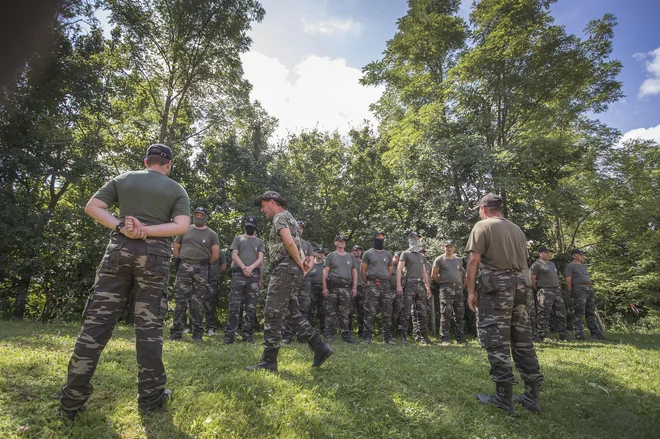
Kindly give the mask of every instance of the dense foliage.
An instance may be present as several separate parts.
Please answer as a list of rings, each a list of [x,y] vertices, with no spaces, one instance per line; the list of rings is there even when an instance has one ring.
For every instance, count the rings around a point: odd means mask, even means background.
[[[480,196],[492,190],[504,196],[507,216],[526,230],[531,250],[541,244],[554,248],[561,268],[571,247],[585,247],[600,302],[609,320],[628,323],[638,318],[628,309],[633,302],[648,325],[659,319],[660,301],[658,166],[660,162],[657,143],[636,141],[620,144],[620,133],[600,122],[596,116],[621,97],[620,62],[610,57],[616,18],[609,14],[589,23],[583,37],[569,34],[548,13],[552,0],[483,0],[474,6],[468,22],[458,16],[459,0],[413,0],[380,59],[364,66],[363,85],[382,85],[386,91],[373,107],[379,126],[357,125],[346,135],[312,129],[277,141],[273,136],[277,121],[249,98],[250,86],[243,76],[239,55],[250,49],[249,26],[263,19],[265,10],[255,0],[88,1],[62,1],[51,23],[49,52],[33,53],[0,90],[0,227],[5,238],[0,244],[0,315],[66,320],[80,314],[108,233],[84,215],[81,207],[106,179],[122,171],[139,168],[145,147],[157,140],[169,144],[176,154],[173,178],[185,185],[194,206],[204,205],[213,213],[210,223],[226,247],[240,230],[244,215],[258,213],[252,198],[265,189],[276,189],[288,198],[292,212],[307,222],[306,237],[315,244],[330,246],[332,236],[343,231],[351,242],[369,247],[374,229],[386,230],[392,250],[406,247],[405,231],[420,230],[431,256],[439,255],[442,239],[455,239],[460,248],[477,218],[472,207]],[[106,39],[94,14],[97,7],[109,10],[111,37]]]

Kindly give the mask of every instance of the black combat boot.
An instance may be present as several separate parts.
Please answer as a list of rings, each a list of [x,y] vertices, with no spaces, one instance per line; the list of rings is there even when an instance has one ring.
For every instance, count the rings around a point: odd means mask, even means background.
[[[284,338],[283,336],[282,343],[285,344],[289,345],[291,342],[291,338],[289,336],[285,336]]]
[[[319,367],[333,354],[333,350],[325,343],[322,340],[319,334],[315,333],[313,337],[308,342],[310,349],[314,352],[313,367]]]
[[[606,341],[607,339],[603,334],[599,332],[599,333],[592,334],[592,338],[595,339],[600,340],[604,340]]]
[[[278,370],[277,358],[279,350],[279,348],[265,348],[261,358],[261,361],[257,364],[253,366],[247,366],[245,370],[264,370],[272,372],[277,372]]]
[[[372,342],[372,338],[370,334],[367,334],[365,333],[363,338],[365,343],[370,344]]]
[[[168,400],[172,397],[172,390],[168,389],[164,389],[163,396],[160,401],[156,404],[152,406],[142,406],[141,408],[138,403],[138,410],[140,415],[143,416],[149,415],[163,407]]]
[[[478,394],[477,399],[483,404],[495,404],[499,408],[507,412],[513,412],[514,409],[513,404],[513,383],[509,382],[504,383],[496,383],[496,394],[491,396],[483,394]]]
[[[345,343],[352,344],[359,344],[360,342],[359,340],[353,339],[352,338],[350,334],[346,335],[342,335],[342,339]]]
[[[404,335],[402,335],[400,340],[401,344],[408,344],[407,337]]]
[[[525,390],[523,395],[519,396],[514,396],[513,399],[521,404],[530,411],[535,413],[540,412],[540,380],[535,382],[525,382]]]

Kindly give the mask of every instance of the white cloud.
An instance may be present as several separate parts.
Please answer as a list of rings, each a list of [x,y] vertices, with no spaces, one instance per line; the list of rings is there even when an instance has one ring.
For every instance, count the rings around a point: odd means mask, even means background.
[[[303,17],[302,18],[305,33],[313,35],[340,35],[349,34],[355,36],[359,36],[364,28],[363,24],[352,19],[348,19],[330,18],[322,20],[310,20]]]
[[[246,77],[253,85],[251,98],[259,100],[270,115],[279,119],[278,137],[284,137],[288,131],[294,132],[317,127],[324,130],[337,130],[341,133],[347,133],[350,128],[361,123],[366,119],[375,124],[375,119],[369,110],[369,105],[379,99],[383,90],[379,87],[364,87],[358,82],[362,75],[359,69],[349,67],[344,59],[334,59],[309,55],[292,69],[288,68],[277,59],[252,51],[241,56]]]
[[[657,94],[660,94],[660,47],[652,51],[645,54],[641,53],[637,53],[632,56],[638,61],[645,60],[646,69],[650,77],[643,82],[640,88],[639,93],[640,97]],[[647,59],[652,57],[652,61]]]
[[[660,124],[654,127],[646,128],[642,128],[634,129],[625,133],[622,137],[621,142],[628,140],[634,139],[653,140],[659,144],[660,144]]]

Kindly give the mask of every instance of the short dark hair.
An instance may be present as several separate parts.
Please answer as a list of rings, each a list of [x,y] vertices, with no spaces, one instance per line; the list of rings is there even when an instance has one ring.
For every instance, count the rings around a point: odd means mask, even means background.
[[[154,165],[163,166],[170,162],[172,160],[156,155],[150,155],[146,157],[146,161],[147,165]]]
[[[272,200],[276,202],[280,207],[286,208],[287,204],[286,200],[277,192],[273,191],[266,191],[255,200],[255,205],[260,206],[262,201],[268,201]]]

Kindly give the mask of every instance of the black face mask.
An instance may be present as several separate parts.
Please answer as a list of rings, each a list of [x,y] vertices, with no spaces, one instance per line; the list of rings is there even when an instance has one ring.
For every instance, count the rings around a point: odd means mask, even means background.
[[[256,227],[248,225],[246,225],[245,228],[246,234],[250,236],[252,236],[254,235],[256,231]]]
[[[377,250],[382,250],[384,246],[384,239],[379,239],[375,238],[374,237],[373,248]]]
[[[202,227],[206,224],[207,220],[206,218],[201,218],[195,217],[194,216],[193,221],[194,226],[198,227]]]

